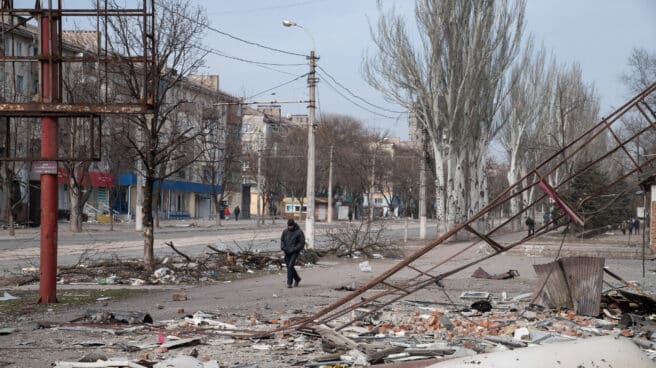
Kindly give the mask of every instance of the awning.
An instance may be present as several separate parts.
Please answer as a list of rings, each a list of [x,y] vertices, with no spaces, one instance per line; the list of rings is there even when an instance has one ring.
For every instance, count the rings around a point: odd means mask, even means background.
[[[165,190],[185,192],[202,193],[213,193],[213,185],[193,182],[170,180],[164,180],[161,186],[161,189]],[[128,186],[136,185],[137,180],[136,173],[124,173],[117,176],[117,185]],[[221,193],[221,186],[218,186],[217,193]],[[159,180],[155,185],[155,186],[159,185]]]

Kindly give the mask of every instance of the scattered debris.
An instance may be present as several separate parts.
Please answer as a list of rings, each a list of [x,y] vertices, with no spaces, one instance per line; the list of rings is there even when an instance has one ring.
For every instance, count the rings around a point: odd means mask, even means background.
[[[364,261],[364,262],[359,263],[359,268],[361,272],[371,272],[373,271],[371,266],[368,261]]]
[[[12,295],[5,291],[3,296],[1,298],[0,296],[0,301],[6,301],[19,299],[21,298]]]
[[[78,322],[82,320],[87,320],[96,323],[112,323],[135,324],[152,324],[153,320],[149,313],[134,311],[105,311],[91,310],[92,309],[86,311],[84,316],[73,320],[72,322]]]
[[[491,293],[487,292],[467,291],[463,292],[460,296],[461,299],[488,299]]]
[[[491,275],[487,272],[481,267],[480,267],[470,276],[474,278],[489,279],[495,279],[499,280],[506,279],[510,279],[515,277],[519,277],[519,272],[516,270],[510,270],[504,273]]]

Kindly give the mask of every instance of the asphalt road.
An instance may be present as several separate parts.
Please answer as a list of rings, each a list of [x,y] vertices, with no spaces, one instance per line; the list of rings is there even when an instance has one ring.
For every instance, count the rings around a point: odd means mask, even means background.
[[[155,230],[155,256],[162,257],[175,254],[165,243],[171,241],[179,249],[192,256],[207,251],[207,245],[230,250],[274,251],[279,249],[279,236],[285,225],[284,221],[278,219],[274,225],[269,221],[264,225],[257,226],[254,220],[224,221],[221,227],[209,221],[174,221],[162,222],[162,227]],[[131,224],[117,224],[114,231],[109,231],[109,225],[86,224],[82,233],[72,233],[68,228],[68,223],[62,221],[59,225],[58,246],[58,265],[75,264],[82,255],[97,258],[119,257],[124,258],[135,258],[143,256],[143,238],[141,232],[136,232]],[[7,231],[0,232],[0,275],[19,272],[23,267],[38,267],[40,234],[38,228],[17,229],[16,237],[9,236]],[[326,232],[344,232],[359,226],[359,222],[337,222],[331,225],[316,223],[317,248],[322,248],[329,240]],[[399,240],[404,238],[406,230],[406,219],[394,219],[380,222],[384,236],[389,239]],[[419,226],[417,221],[408,220],[407,225],[408,238],[419,238]],[[427,228],[427,237],[434,237],[436,233],[436,225]]]

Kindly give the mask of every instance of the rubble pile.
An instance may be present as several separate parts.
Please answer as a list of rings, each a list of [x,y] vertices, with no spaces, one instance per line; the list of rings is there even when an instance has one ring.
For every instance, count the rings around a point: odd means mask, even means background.
[[[102,285],[121,284],[129,285],[158,284],[174,284],[203,282],[220,279],[222,275],[238,273],[252,273],[263,270],[277,272],[282,268],[283,263],[278,252],[256,252],[248,251],[236,252],[220,250],[210,246],[211,252],[192,258],[176,250],[180,256],[167,257],[158,261],[156,265],[156,269],[151,275],[145,271],[142,259],[114,259],[86,260],[72,266],[60,267],[58,271],[58,284],[98,284]],[[38,268],[31,267],[23,269],[23,275],[15,281],[20,285],[38,282],[39,272]]]
[[[88,311],[84,317],[74,323],[44,326],[61,331],[81,330],[112,336],[114,341],[101,343],[115,346],[134,357],[129,367],[169,366],[163,362],[186,359],[190,367],[241,366],[234,362],[242,362],[244,367],[292,366],[329,367],[363,366],[420,361],[427,365],[446,360],[557,343],[568,343],[601,336],[610,336],[630,339],[652,359],[656,361],[656,315],[623,313],[615,301],[619,292],[613,290],[604,294],[603,318],[577,315],[570,310],[550,310],[531,304],[532,293],[508,297],[505,293],[499,296],[484,292],[467,292],[462,294],[459,304],[421,301],[404,301],[374,312],[375,305],[356,309],[351,314],[321,325],[310,324],[298,329],[285,329],[305,317],[302,310],[290,310],[283,313],[267,310],[249,315],[197,312],[176,319],[150,323],[144,313]],[[631,311],[649,310],[655,305],[641,305],[631,302]],[[470,295],[489,295],[487,299],[471,301]],[[61,362],[55,367],[75,367],[71,362]],[[120,323],[137,324],[127,328]],[[190,354],[194,359],[181,358]]]

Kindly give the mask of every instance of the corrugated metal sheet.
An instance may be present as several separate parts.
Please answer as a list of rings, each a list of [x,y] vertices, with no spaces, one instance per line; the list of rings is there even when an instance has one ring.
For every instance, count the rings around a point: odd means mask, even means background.
[[[603,276],[604,258],[590,257],[566,257],[553,262],[534,266],[539,281],[537,287],[539,292],[543,284],[547,281],[538,298],[537,303],[553,308],[568,308],[581,315],[596,316],[600,314],[600,306],[603,283]]]

